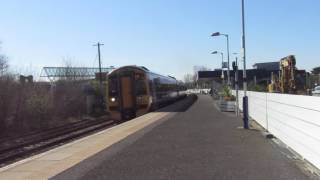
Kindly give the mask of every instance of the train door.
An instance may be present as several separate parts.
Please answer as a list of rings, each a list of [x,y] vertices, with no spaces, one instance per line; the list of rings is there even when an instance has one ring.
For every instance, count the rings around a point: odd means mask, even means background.
[[[128,108],[132,108],[133,104],[132,95],[132,85],[131,78],[129,77],[122,77],[121,80],[121,84],[122,88],[121,91],[123,100],[122,104],[123,102],[123,108],[127,109]]]
[[[121,89],[122,105],[121,109],[122,113],[121,112],[123,121],[124,120],[127,120],[135,117],[135,103],[134,90],[133,86],[134,86],[133,82],[133,78],[132,75],[125,75],[120,77]]]

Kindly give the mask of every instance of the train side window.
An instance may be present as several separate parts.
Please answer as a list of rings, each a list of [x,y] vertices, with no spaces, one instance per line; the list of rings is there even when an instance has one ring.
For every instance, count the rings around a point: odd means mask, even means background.
[[[136,95],[143,95],[147,94],[146,83],[145,84],[145,79],[143,74],[136,74],[135,77],[135,85]]]
[[[151,80],[149,80],[149,88],[151,93],[153,94],[154,90],[154,88],[153,81]]]
[[[136,91],[136,95],[144,95],[148,92],[146,92],[146,88],[145,81],[143,80],[137,80],[135,83]]]
[[[160,92],[161,90],[160,84],[161,86],[160,79],[159,78],[155,78],[154,81],[155,88],[157,92]]]

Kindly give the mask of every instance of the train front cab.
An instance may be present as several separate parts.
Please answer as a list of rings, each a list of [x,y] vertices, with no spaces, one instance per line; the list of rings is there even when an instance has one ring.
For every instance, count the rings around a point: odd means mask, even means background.
[[[143,114],[147,113],[150,107],[149,96],[149,90],[148,86],[146,73],[142,70],[137,68],[120,68],[114,71],[109,75],[108,82],[109,89],[107,94],[108,110],[111,116],[111,118],[119,122],[128,120],[134,118]]]

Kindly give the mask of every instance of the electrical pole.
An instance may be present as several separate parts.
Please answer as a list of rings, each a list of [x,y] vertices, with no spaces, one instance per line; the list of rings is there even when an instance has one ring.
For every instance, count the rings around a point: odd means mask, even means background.
[[[96,44],[94,44],[95,47],[96,45],[98,49],[98,53],[99,67],[99,82],[100,98],[100,105],[103,110],[104,107],[104,98],[102,98],[103,96],[102,78],[101,60],[100,46],[105,45],[99,42]]]
[[[97,46],[98,50],[98,54],[99,66],[99,84],[100,92],[102,95],[102,74],[101,63],[101,59],[100,46],[104,45],[105,44],[101,44],[99,41],[96,45],[95,43],[94,46]]]

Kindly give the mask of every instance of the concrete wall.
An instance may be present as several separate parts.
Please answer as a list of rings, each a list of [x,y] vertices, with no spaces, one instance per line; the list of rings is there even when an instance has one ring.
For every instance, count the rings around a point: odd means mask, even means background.
[[[249,116],[256,121],[262,126],[279,139],[285,143],[303,157],[320,169],[320,97],[305,96],[299,95],[294,95],[271,93],[264,93],[248,91],[249,107]],[[242,102],[243,92],[240,90],[239,95],[240,98],[239,103],[240,109],[242,109]],[[235,94],[235,90],[231,93]]]

